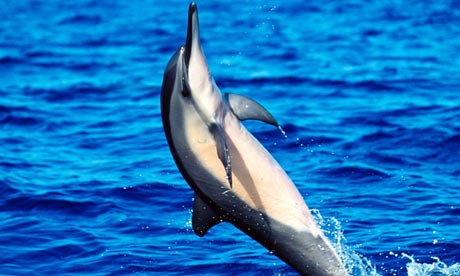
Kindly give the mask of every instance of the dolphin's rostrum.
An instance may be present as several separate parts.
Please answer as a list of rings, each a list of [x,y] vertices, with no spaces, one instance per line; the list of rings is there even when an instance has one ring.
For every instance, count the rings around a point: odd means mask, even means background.
[[[293,183],[277,162],[240,122],[242,120],[259,120],[278,127],[277,121],[263,106],[253,100],[241,95],[221,93],[210,73],[200,42],[199,33],[198,11],[195,3],[191,3],[189,8],[187,37],[185,46],[181,46],[169,61],[164,74],[161,98],[161,108],[163,124],[167,140],[174,159],[180,171],[195,193],[192,220],[193,231],[199,236],[204,236],[209,229],[220,222],[229,222],[257,241],[303,275],[348,275],[336,252],[315,222],[305,202]]]

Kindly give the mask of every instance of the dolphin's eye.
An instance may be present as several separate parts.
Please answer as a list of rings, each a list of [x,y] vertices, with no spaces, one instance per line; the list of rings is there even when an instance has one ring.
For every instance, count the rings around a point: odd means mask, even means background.
[[[190,93],[186,87],[185,86],[183,90],[182,88],[182,96],[185,97],[189,97],[190,95]]]

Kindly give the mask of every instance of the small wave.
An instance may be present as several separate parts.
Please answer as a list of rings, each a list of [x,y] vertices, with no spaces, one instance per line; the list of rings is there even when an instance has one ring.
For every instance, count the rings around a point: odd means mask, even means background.
[[[364,179],[366,180],[370,178],[386,178],[390,176],[386,173],[377,169],[373,168],[358,166],[341,166],[343,167],[330,168],[326,169],[322,169],[322,172],[330,177],[347,177],[353,179],[360,180]]]
[[[439,105],[428,105],[426,106],[412,106],[409,108],[405,107],[405,108],[394,109],[386,111],[381,112],[381,117],[388,118],[388,117],[397,118],[408,116],[418,116],[421,114],[429,113],[431,114],[439,111],[443,112],[443,107]]]
[[[326,79],[295,76],[273,75],[275,76],[254,76],[250,78],[240,78],[236,79],[232,77],[219,78],[216,83],[222,87],[230,86],[253,85],[287,85],[292,86],[309,84],[308,85],[332,88],[340,89],[373,91],[376,92],[397,92],[401,90],[399,87],[399,83],[395,82],[370,80],[360,81],[349,81],[334,79]]]
[[[389,166],[391,165],[399,169],[402,165],[403,166],[409,165],[413,167],[417,167],[421,166],[417,163],[406,159],[403,155],[397,154],[392,155],[386,154],[377,151],[373,151],[366,155],[366,157],[370,160],[375,161],[374,165],[375,164],[385,164],[385,166]]]
[[[26,61],[23,58],[10,56],[3,56],[5,57],[0,57],[0,65],[11,65],[23,63]]]
[[[10,196],[18,194],[20,191],[17,189],[16,189],[13,187],[15,183],[6,179],[2,181],[0,181],[0,199],[2,199],[2,201]],[[0,163],[0,169],[2,165],[2,164],[4,162]]]
[[[73,201],[60,198],[57,193],[50,193],[45,195],[21,195],[15,196],[4,201],[4,203],[0,206],[0,210],[9,212],[18,211],[28,211],[43,210],[51,212],[58,212],[74,216],[96,217],[106,209],[115,208],[108,203],[103,203],[91,201]]]
[[[41,97],[50,102],[63,102],[70,101],[76,99],[88,99],[88,97],[97,97],[103,95],[120,88],[118,84],[101,84],[89,82],[80,82],[78,83],[71,84],[61,87],[44,88],[40,88],[28,87],[24,88],[26,95],[37,96]]]
[[[267,85],[286,84],[293,85],[298,84],[302,84],[310,81],[308,78],[297,77],[291,76],[272,76],[268,77],[254,77],[246,79],[242,78],[232,78],[228,77],[224,78],[220,78],[216,80],[219,86],[223,87],[234,86],[241,86],[242,84],[249,85]]]
[[[0,105],[0,129],[17,128],[35,129],[38,128],[46,127],[51,124],[50,119],[52,117],[48,111],[44,111],[39,109],[32,109],[27,107],[19,106],[12,106]],[[20,141],[15,138],[9,137],[3,142],[12,143],[17,143]]]
[[[362,136],[360,139],[361,142],[376,142],[376,141],[392,139],[394,138],[394,135],[390,134],[391,133],[380,131],[378,131],[376,132]]]
[[[384,92],[386,91],[393,92],[401,90],[394,83],[386,81],[367,80],[361,81],[353,81],[335,80],[331,79],[329,80],[325,79],[323,80],[312,80],[314,84],[318,84],[318,85],[338,88],[353,89],[351,90],[360,89],[369,91]]]
[[[460,135],[454,135],[452,136],[447,138],[444,142],[444,144],[452,144],[458,146],[460,146]]]
[[[94,70],[98,70],[107,69],[113,68],[117,66],[116,63],[108,61],[96,60],[83,59],[75,60],[59,60],[59,58],[53,57],[52,56],[45,58],[33,58],[26,61],[38,67],[47,68],[60,68],[73,71],[82,72],[86,72]],[[105,43],[100,41],[88,41],[89,44],[94,43]],[[87,45],[91,47],[96,45]]]
[[[25,52],[26,57],[30,59],[37,58],[51,58],[49,57],[57,58],[61,58],[63,57],[62,54],[58,54],[55,52],[49,50],[45,50],[33,49]]]
[[[383,30],[379,29],[371,28],[372,29],[367,29],[362,32],[363,36],[368,37],[374,37],[379,36],[383,34]]]
[[[23,126],[27,127],[40,125],[44,122],[43,121],[37,118],[35,118],[27,116],[16,116],[8,115],[0,119],[0,125],[4,125],[2,126],[8,125]]]
[[[102,22],[102,18],[101,17],[96,15],[80,14],[75,14],[64,18],[57,23],[60,25],[76,24],[83,25],[81,24],[88,25],[97,25],[101,23]]]
[[[391,123],[386,119],[383,118],[385,117],[377,116],[370,116],[366,114],[361,115],[363,116],[356,117],[356,116],[348,118],[343,119],[341,124],[344,125],[357,125],[369,127],[367,126],[387,127],[392,127],[397,125]]]
[[[367,90],[374,91],[395,91],[399,90],[398,88],[394,86],[387,82],[371,81],[361,81],[363,82],[352,83],[348,85],[355,88],[363,88]]]

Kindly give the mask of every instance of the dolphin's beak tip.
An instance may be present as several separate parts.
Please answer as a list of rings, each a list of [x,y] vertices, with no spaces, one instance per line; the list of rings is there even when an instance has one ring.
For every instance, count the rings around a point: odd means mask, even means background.
[[[189,16],[191,16],[196,12],[197,8],[197,4],[195,2],[191,2],[189,8]]]
[[[189,7],[188,20],[188,25],[186,42],[185,47],[185,56],[186,64],[190,63],[189,62],[192,49],[192,44],[197,43],[198,46],[199,44],[199,37],[198,14],[198,10],[197,6],[195,2],[191,2]]]
[[[198,15],[197,6],[195,2],[192,2],[189,7],[188,20],[188,30],[189,34],[196,28],[198,28]]]

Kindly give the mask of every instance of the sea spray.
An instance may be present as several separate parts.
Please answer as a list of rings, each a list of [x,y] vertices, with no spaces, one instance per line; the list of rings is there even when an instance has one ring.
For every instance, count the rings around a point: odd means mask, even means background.
[[[435,261],[432,263],[418,263],[415,258],[404,253],[401,253],[402,257],[407,258],[412,262],[406,264],[407,271],[407,275],[410,276],[460,276],[460,264],[457,263],[450,266],[443,262],[437,257],[430,257]]]
[[[334,217],[328,218],[324,218],[316,208],[311,211],[318,224],[325,234],[330,240],[332,245],[338,254],[350,274],[356,276],[380,276],[375,266],[366,258],[355,251],[351,246],[347,245],[345,237],[342,230],[340,222]]]

